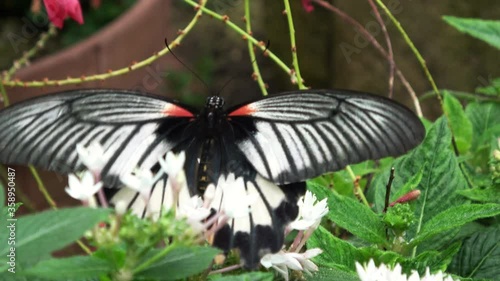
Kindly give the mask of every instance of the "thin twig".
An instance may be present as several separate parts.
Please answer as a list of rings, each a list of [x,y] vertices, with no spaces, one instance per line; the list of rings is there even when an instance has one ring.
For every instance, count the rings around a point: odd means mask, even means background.
[[[169,52],[167,47],[140,62],[134,63],[129,66],[116,70],[94,75],[76,78],[70,78],[59,80],[50,80],[46,79],[41,81],[29,81],[31,82],[16,80],[3,80],[4,85],[12,87],[16,86],[29,87],[56,86],[72,84],[79,84],[85,82],[96,81],[100,81],[125,74],[132,71],[149,65]],[[177,38],[171,42],[170,47],[172,49],[176,46],[178,46],[185,37],[193,28],[202,14],[200,8],[189,23],[183,30],[179,31]],[[199,7],[203,7],[206,1],[201,1],[203,2],[202,6],[195,4]]]
[[[395,169],[396,168],[392,167],[390,173],[389,180],[386,186],[386,190],[384,207],[383,212],[384,214],[389,206],[390,195],[392,186],[392,185],[394,178]]]
[[[390,69],[388,85],[388,97],[391,98],[393,97],[394,75],[395,71],[395,65],[393,51],[391,41],[385,24],[380,14],[376,5],[373,1],[374,0],[368,0],[369,3],[374,13],[377,20],[380,25],[386,41],[388,57],[388,61],[390,66]]]
[[[297,52],[297,48],[295,38],[295,30],[294,25],[291,8],[290,5],[289,0],[284,0],[285,12],[287,19],[289,31],[291,48],[292,57],[292,61],[294,69],[294,74],[296,78],[297,84],[299,89],[307,89],[307,87],[305,87],[303,83],[298,61]]]
[[[261,74],[260,71],[256,58],[255,52],[253,44],[249,41],[247,41],[248,48],[251,62],[252,62],[253,73],[252,77],[256,80],[263,95],[263,96],[267,96],[268,94],[266,86]],[[246,25],[246,31],[248,34],[252,34],[251,26],[250,7],[250,0],[245,0],[245,18],[244,18]]]
[[[265,44],[259,41],[231,21],[228,16],[225,15],[223,16],[205,7],[200,6],[199,4],[191,0],[183,0],[188,4],[202,11],[211,17],[220,21],[226,24],[230,28],[239,34],[245,39],[248,40],[255,46],[261,50],[266,52],[270,59],[274,61],[279,67],[291,76],[292,70],[278,57],[272,52],[268,49],[266,50]]]
[[[341,10],[335,7],[329,3],[323,0],[311,0],[324,8],[333,12],[342,18],[346,22],[354,27],[360,31],[361,35],[371,43],[385,58],[390,58],[387,52],[369,32],[357,21]],[[415,109],[417,115],[421,117],[423,116],[420,104],[417,96],[415,92],[403,74],[399,69],[394,63],[396,74],[401,81],[403,85],[407,90],[413,102]]]

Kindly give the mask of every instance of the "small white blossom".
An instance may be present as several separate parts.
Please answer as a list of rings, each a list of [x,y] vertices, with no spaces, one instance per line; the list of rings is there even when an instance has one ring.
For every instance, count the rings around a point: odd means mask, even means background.
[[[260,263],[266,268],[270,268],[272,267],[282,275],[285,280],[288,280],[288,269],[301,271],[305,271],[306,273],[311,274],[310,271],[317,271],[318,268],[310,259],[320,254],[323,250],[316,248],[315,249],[311,249],[303,253],[287,252],[281,251],[275,254],[267,254],[261,258]]]
[[[125,186],[138,192],[147,199],[150,195],[150,191],[154,184],[156,180],[151,171],[144,169],[141,170],[137,169],[134,174],[127,174],[120,177],[120,179]]]
[[[163,171],[168,174],[171,184],[172,188],[177,192],[178,192],[187,187],[187,183],[185,174],[184,170],[185,156],[185,152],[181,151],[180,153],[176,154],[170,151],[166,154],[165,160],[161,157],[158,159]]]
[[[296,220],[290,224],[290,227],[297,230],[305,230],[311,228],[311,227],[315,229],[320,224],[322,217],[326,215],[329,211],[326,198],[319,202],[317,202],[316,196],[311,192],[307,190],[305,196],[301,197],[298,202],[299,210],[299,214]]]
[[[75,175],[73,174],[68,175],[68,187],[65,188],[66,193],[75,199],[82,201],[86,204],[88,204],[92,207],[96,206],[94,195],[96,193],[102,188],[102,182],[95,183],[93,174],[89,171],[86,171],[80,179]]]
[[[363,266],[356,262],[356,268],[358,275],[362,281],[456,281],[449,276],[445,276],[441,271],[435,274],[431,274],[429,268],[426,269],[425,275],[421,277],[416,271],[413,271],[409,278],[408,276],[402,272],[401,265],[397,264],[393,269],[388,268],[385,264],[381,264],[378,268],[375,264],[373,260],[370,260],[368,265]]]
[[[105,166],[106,162],[103,157],[104,153],[103,147],[97,142],[93,142],[88,147],[84,147],[81,143],[76,145],[76,150],[78,154],[80,160],[88,169],[94,173],[99,174],[104,166]]]
[[[196,230],[202,231],[203,227],[202,220],[206,219],[210,214],[210,209],[203,207],[203,202],[200,196],[193,196],[186,202],[180,205],[177,214],[176,212],[177,217],[182,217],[186,218],[189,224]]]

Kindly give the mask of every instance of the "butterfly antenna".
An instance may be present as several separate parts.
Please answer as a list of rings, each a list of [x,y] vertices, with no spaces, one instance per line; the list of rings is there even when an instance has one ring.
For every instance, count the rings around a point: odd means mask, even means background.
[[[217,93],[217,96],[219,96],[223,89],[233,80],[239,76],[241,76],[241,74],[237,75],[235,75],[228,80]],[[270,40],[268,40],[265,48],[262,53],[264,54],[269,48],[270,44]],[[250,63],[252,64],[258,59],[256,58]]]
[[[169,51],[179,63],[180,63],[187,69],[201,82],[202,82],[205,87],[210,91],[210,88],[206,82],[192,69],[187,65],[180,59],[178,58],[169,46],[167,38],[165,36],[165,40],[164,40],[166,47]]]

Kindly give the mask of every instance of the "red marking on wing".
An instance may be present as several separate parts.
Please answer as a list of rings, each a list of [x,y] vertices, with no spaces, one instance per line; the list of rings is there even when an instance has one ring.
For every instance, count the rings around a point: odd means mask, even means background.
[[[229,116],[248,116],[258,111],[252,104],[248,104],[248,105],[243,106],[230,113]]]
[[[167,115],[165,116],[184,117],[193,117],[194,115],[189,111],[181,107],[174,104],[170,104],[166,105],[162,112],[162,114]]]

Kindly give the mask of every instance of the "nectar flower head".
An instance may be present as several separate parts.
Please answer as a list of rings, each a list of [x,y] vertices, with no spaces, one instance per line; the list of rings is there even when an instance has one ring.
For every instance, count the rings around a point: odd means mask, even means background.
[[[171,151],[166,154],[165,159],[161,157],[158,159],[163,171],[168,174],[172,188],[178,192],[188,186],[187,184],[186,177],[184,172],[185,154],[184,150],[177,154],[175,154]]]
[[[87,205],[87,204],[92,207],[96,207],[96,203],[95,201],[94,194],[98,192],[102,187],[102,182],[95,183],[93,174],[89,171],[87,171],[81,176],[80,180],[75,174],[70,174],[68,177],[68,187],[65,188],[66,193],[75,199],[82,201]]]
[[[96,174],[99,174],[106,163],[103,158],[104,150],[102,146],[97,142],[92,142],[89,146],[85,147],[80,143],[76,145],[76,150],[78,154],[80,160],[87,168],[87,169]]]
[[[120,179],[125,186],[136,191],[140,193],[143,197],[148,198],[151,189],[155,183],[155,179],[151,171],[144,169],[138,169],[132,174],[127,174],[120,177]]]
[[[402,267],[398,264],[392,269],[382,263],[378,268],[375,264],[373,260],[370,260],[368,264],[363,266],[356,261],[356,268],[359,278],[363,281],[457,281],[448,276],[445,276],[441,271],[435,274],[431,274],[429,268],[426,269],[425,275],[421,276],[415,270],[408,278],[406,274],[402,273]]]
[[[266,268],[272,267],[282,275],[285,280],[288,280],[288,269],[301,271],[305,271],[306,273],[311,274],[311,271],[317,271],[318,268],[310,259],[322,253],[322,249],[315,248],[307,251],[303,253],[287,252],[281,251],[275,254],[267,254],[261,258],[260,263]]]
[[[61,29],[63,26],[64,21],[68,16],[80,24],[83,24],[83,17],[81,8],[80,4],[78,0],[44,0],[45,5],[49,19],[55,26]]]
[[[304,197],[301,197],[298,202],[299,210],[299,214],[296,220],[290,224],[290,227],[297,230],[304,230],[308,229],[312,227],[316,229],[321,221],[322,217],[328,213],[329,209],[327,205],[327,200],[326,198],[319,202],[318,203],[316,197],[311,191],[307,191]]]
[[[210,214],[210,209],[203,207],[203,200],[198,196],[194,196],[179,206],[178,212],[176,213],[177,217],[182,217],[186,218],[188,222],[192,227],[194,229],[200,231],[204,230],[202,220],[206,219]]]

